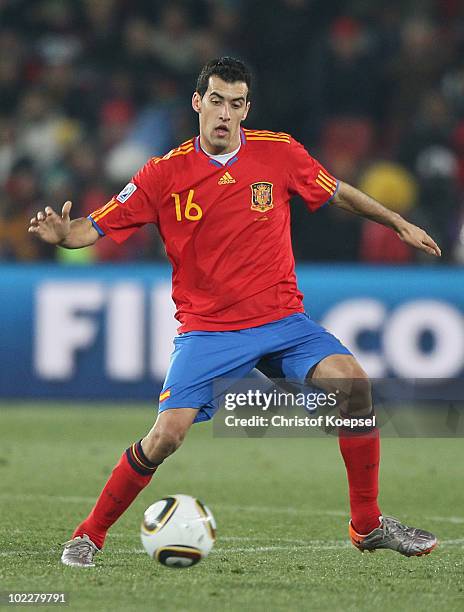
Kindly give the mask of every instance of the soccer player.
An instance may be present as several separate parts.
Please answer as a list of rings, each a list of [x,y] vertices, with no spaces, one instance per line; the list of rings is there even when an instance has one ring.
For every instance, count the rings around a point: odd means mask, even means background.
[[[163,156],[150,159],[121,192],[87,218],[70,220],[71,201],[65,202],[60,216],[49,206],[31,219],[29,231],[48,243],[71,249],[88,246],[107,235],[119,244],[148,222],[157,225],[172,266],[172,294],[180,324],[171,361],[159,400],[159,414],[150,432],[123,452],[89,515],[76,527],[60,558],[65,565],[93,567],[95,554],[101,550],[108,530],[150,481],[162,462],[180,446],[192,423],[211,419],[217,406],[213,393],[213,380],[218,377],[245,378],[255,366],[289,381],[311,381],[316,385],[330,379],[347,380],[348,399],[342,415],[348,418],[373,416],[373,412],[367,376],[347,347],[303,312],[302,295],[297,288],[291,242],[289,200],[295,194],[300,195],[311,213],[326,205],[336,206],[392,228],[404,242],[432,255],[440,256],[440,249],[427,233],[351,186],[338,180],[287,133],[241,128],[250,108],[251,73],[243,63],[230,57],[207,62],[200,73],[191,104],[199,119],[199,134]],[[360,551],[388,548],[407,556],[428,554],[438,542],[432,533],[401,524],[396,518],[383,516],[378,506],[379,432],[375,427],[349,432],[340,427],[339,442],[348,477],[351,517],[349,525],[350,540]]]

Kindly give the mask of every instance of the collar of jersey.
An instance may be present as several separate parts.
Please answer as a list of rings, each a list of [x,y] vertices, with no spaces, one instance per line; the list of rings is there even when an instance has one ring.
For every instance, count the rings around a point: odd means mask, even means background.
[[[221,168],[225,167],[229,167],[238,160],[241,153],[246,143],[246,137],[244,132],[242,128],[240,128],[240,132],[241,146],[237,154],[233,157],[224,165],[210,158],[203,150],[200,145],[200,135],[197,136],[194,141],[194,145],[196,153],[202,155],[208,162],[217,167]]]

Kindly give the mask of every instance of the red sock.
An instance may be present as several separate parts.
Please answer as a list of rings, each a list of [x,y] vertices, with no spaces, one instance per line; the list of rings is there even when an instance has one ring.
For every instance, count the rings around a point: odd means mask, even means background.
[[[149,462],[143,453],[140,442],[134,444],[124,452],[103,489],[95,505],[89,515],[75,530],[72,537],[81,536],[86,533],[98,548],[102,548],[108,530],[125,511],[143,488],[148,485],[155,471],[158,466]]]
[[[379,525],[379,517],[381,513],[377,503],[378,491],[378,476],[380,456],[380,444],[378,428],[374,428],[369,431],[360,432],[347,431],[340,427],[339,434],[339,447],[345,463],[348,479],[352,525],[356,532],[363,535],[367,534]]]

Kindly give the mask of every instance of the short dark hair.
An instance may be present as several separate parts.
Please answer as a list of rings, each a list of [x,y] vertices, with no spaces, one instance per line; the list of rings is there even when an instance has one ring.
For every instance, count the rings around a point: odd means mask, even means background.
[[[248,89],[247,99],[250,95],[251,85],[251,74],[250,70],[244,63],[237,59],[227,56],[211,60],[204,65],[198,77],[196,86],[196,90],[202,98],[207,90],[209,82],[209,78],[214,75],[218,76],[224,81],[228,83],[243,82],[247,85]]]

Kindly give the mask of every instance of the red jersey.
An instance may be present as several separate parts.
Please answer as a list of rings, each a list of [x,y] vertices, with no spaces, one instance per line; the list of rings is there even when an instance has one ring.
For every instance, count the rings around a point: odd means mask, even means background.
[[[172,296],[177,309],[176,316],[180,323],[179,332],[196,330],[211,331],[234,330],[257,326],[303,311],[302,294],[297,287],[291,241],[289,199],[296,194],[300,195],[311,212],[316,210],[333,198],[338,186],[337,181],[300,144],[286,133],[241,129],[241,147],[237,154],[224,165],[210,158],[199,146],[199,137],[189,140],[162,157],[156,157],[148,161],[121,192],[89,217],[100,235],[107,235],[120,244],[144,224],[152,223],[157,226],[173,269],[172,278]]]

